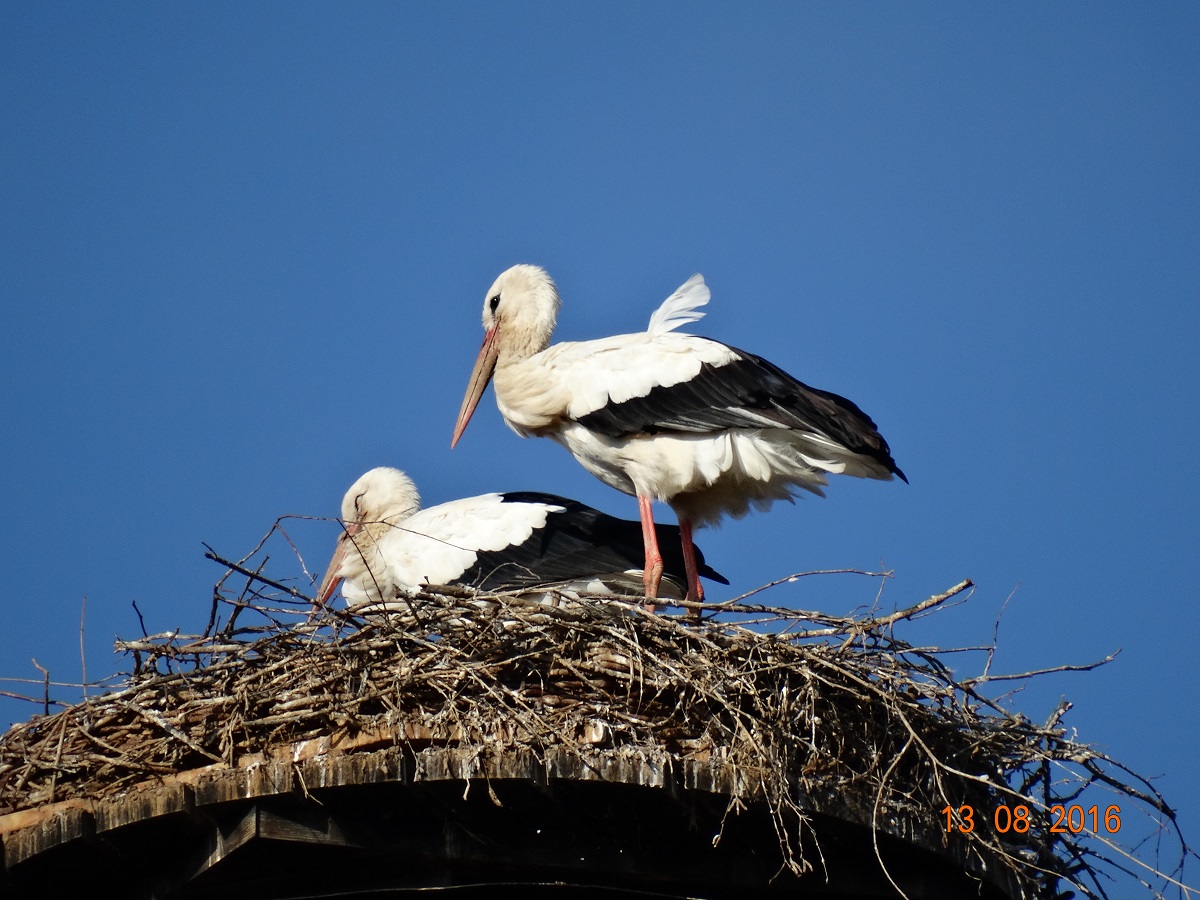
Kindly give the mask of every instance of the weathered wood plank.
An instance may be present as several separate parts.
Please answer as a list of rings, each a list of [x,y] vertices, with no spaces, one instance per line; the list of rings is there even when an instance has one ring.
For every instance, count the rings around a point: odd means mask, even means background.
[[[207,831],[208,848],[207,853],[201,862],[191,874],[188,879],[194,878],[218,863],[252,839],[258,835],[258,808],[256,804],[249,809],[227,830],[214,825]]]
[[[201,807],[241,799],[247,799],[289,792],[295,787],[293,765],[288,762],[273,760],[244,768],[212,769],[196,780],[193,786],[196,806]]]
[[[0,816],[0,836],[6,836],[11,833],[34,826],[67,810],[72,809],[92,810],[96,802],[86,799],[70,799],[14,812]]]
[[[100,833],[145,820],[175,813],[191,811],[195,805],[195,793],[190,785],[175,781],[152,788],[143,786],[120,797],[98,802],[95,807],[96,832]]]
[[[95,833],[94,818],[91,809],[80,806],[67,806],[29,827],[11,832],[4,837],[4,864],[9,868],[47,849],[84,837],[89,837]]]
[[[385,782],[406,781],[407,769],[403,751],[399,748],[393,747],[385,750],[364,753],[344,754],[331,754],[310,759],[298,767],[297,774],[302,790],[312,790],[342,786]]]
[[[258,810],[258,836],[264,839],[343,847],[360,845],[348,837],[336,819],[318,810],[309,810],[305,813],[290,812],[286,814],[265,804],[256,806]]]

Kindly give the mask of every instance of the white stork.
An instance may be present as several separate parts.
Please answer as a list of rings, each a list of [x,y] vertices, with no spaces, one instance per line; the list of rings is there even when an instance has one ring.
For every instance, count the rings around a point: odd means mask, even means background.
[[[521,436],[548,436],[565,446],[586,469],[607,484],[638,499],[644,542],[644,585],[647,598],[656,598],[662,557],[653,527],[651,500],[666,501],[678,515],[690,600],[702,600],[692,541],[693,528],[717,523],[724,516],[742,517],[753,507],[762,510],[802,489],[822,496],[827,472],[884,480],[903,476],[871,418],[846,398],[807,386],[760,357],[707,338],[674,332],[679,326],[702,318],[711,294],[701,275],[695,275],[658,307],[645,332],[549,346],[560,303],[554,282],[540,266],[516,265],[500,275],[486,295],[483,311],[484,340],[455,426],[451,447],[459,441],[489,381],[494,377],[497,403],[505,422]]]
[[[557,587],[597,593],[641,594],[642,535],[639,523],[615,518],[576,501],[538,492],[494,493],[456,500],[422,510],[413,480],[396,468],[380,467],[368,471],[349,488],[341,504],[344,529],[318,592],[317,603],[324,605],[344,578],[343,594],[350,603],[391,601],[424,585],[460,585],[495,591]],[[686,572],[680,552],[668,560],[664,583],[670,596],[682,597],[686,588]],[[723,583],[729,582],[702,563],[701,575]],[[664,540],[676,529],[659,526]]]

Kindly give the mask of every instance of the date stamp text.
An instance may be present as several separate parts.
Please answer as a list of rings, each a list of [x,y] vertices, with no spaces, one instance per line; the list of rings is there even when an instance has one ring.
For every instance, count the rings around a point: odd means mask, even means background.
[[[1048,832],[1052,833],[1073,834],[1089,831],[1094,834],[1119,832],[1121,825],[1119,805],[1109,805],[1102,813],[1097,805],[1086,808],[1076,804],[1071,806],[1054,805],[1050,807]],[[1024,835],[1034,823],[1033,814],[1029,807],[1023,804],[1012,806],[1001,804],[994,809],[992,816],[992,827],[997,834],[1013,832]],[[956,809],[948,805],[940,811],[946,818],[946,832],[956,831],[967,834],[974,831],[980,818],[972,805],[962,805]]]

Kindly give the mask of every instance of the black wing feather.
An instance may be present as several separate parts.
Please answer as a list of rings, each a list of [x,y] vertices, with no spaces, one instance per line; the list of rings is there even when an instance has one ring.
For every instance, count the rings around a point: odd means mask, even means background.
[[[492,590],[499,590],[534,587],[578,579],[617,574],[630,569],[641,569],[644,564],[644,550],[640,523],[610,516],[577,501],[539,492],[514,492],[502,494],[503,502],[543,504],[562,507],[564,511],[549,513],[545,527],[535,531],[529,540],[502,550],[480,552],[474,565],[456,579],[456,583]],[[678,526],[655,525],[664,561],[664,576],[687,584]],[[697,547],[697,563],[700,575],[721,584],[728,584],[728,580],[705,564],[702,554]]]
[[[704,362],[698,374],[684,383],[653,388],[647,395],[604,406],[577,419],[587,428],[608,437],[619,438],[637,434],[706,432],[720,429],[778,427],[800,430],[825,436],[849,450],[878,461],[903,480],[907,481],[891,456],[890,448],[870,417],[848,398],[806,385],[763,358],[729,346],[738,357],[728,364],[716,366]]]

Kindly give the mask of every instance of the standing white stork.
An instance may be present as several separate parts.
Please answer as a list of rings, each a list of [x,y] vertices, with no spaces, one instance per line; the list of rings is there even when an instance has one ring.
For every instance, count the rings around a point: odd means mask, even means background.
[[[344,578],[343,594],[349,602],[387,602],[428,584],[469,586],[492,591],[557,587],[597,593],[639,594],[642,583],[642,537],[639,523],[618,519],[573,500],[536,492],[494,493],[456,500],[422,510],[413,480],[396,468],[380,467],[366,472],[347,490],[342,503],[343,530],[318,592],[317,603],[324,605]],[[668,561],[663,583],[672,597],[682,597],[686,589],[686,572],[680,552]],[[704,565],[700,574],[722,583],[728,583],[721,575]],[[659,526],[663,539],[676,529]]]
[[[516,265],[500,275],[486,295],[483,311],[484,340],[455,426],[451,447],[459,441],[489,381],[494,377],[497,403],[505,422],[521,436],[548,436],[565,446],[586,469],[608,485],[638,498],[645,545],[644,582],[647,598],[656,598],[663,562],[653,526],[651,501],[666,501],[678,515],[690,600],[702,600],[692,540],[692,528],[717,523],[724,515],[744,516],[752,506],[763,510],[803,489],[822,496],[827,472],[885,480],[895,475],[906,481],[871,418],[846,398],[807,386],[764,359],[708,338],[674,332],[679,326],[702,318],[711,294],[701,275],[695,275],[658,307],[645,332],[549,346],[560,303],[554,282],[540,266]]]

